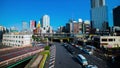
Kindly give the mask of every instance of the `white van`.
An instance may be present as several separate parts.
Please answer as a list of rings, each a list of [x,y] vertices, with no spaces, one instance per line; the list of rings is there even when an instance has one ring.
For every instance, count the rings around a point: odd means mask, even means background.
[[[86,59],[83,55],[79,54],[76,56],[76,57],[81,64],[82,62],[83,67],[84,66],[88,65],[88,63]]]

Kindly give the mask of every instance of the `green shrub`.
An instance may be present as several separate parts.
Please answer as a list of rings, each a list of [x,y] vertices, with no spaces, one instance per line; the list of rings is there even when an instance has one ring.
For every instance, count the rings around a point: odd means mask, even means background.
[[[42,55],[47,54],[49,56],[50,55],[50,51],[48,50],[46,50],[40,53]]]
[[[45,62],[47,58],[48,55],[46,54],[44,54],[43,59],[42,59],[40,64],[39,67],[40,68],[44,68]]]
[[[50,48],[50,46],[45,46],[45,50],[49,50]]]

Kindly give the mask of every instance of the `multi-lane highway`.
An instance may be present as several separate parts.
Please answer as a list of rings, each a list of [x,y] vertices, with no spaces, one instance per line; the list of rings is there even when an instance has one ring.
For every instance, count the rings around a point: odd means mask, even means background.
[[[55,68],[82,68],[82,66],[78,63],[73,60],[73,56],[62,46],[61,45],[60,43],[55,43],[56,47],[56,57],[55,64]]]
[[[76,58],[75,60],[74,56],[76,54],[81,54],[87,59],[88,63],[88,64],[93,65],[95,65],[99,68],[109,68],[106,62],[103,60],[93,55],[89,55],[80,50],[79,50],[74,47],[73,48],[75,52],[76,53],[74,55],[69,53],[64,47],[65,46],[60,46],[63,44],[58,43],[54,43],[56,46],[56,57],[55,64],[55,68],[82,68],[83,67],[80,63],[79,64],[77,60],[76,62]]]

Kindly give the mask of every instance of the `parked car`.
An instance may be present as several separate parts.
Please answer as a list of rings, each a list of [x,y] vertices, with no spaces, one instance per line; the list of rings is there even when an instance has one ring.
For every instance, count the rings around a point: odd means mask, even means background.
[[[87,54],[92,55],[93,54],[93,50],[89,49],[83,49],[81,50]]]
[[[87,65],[86,68],[99,68],[95,65]]]
[[[80,50],[83,50],[83,47],[82,46],[78,46],[79,51]]]
[[[92,55],[94,51],[96,48],[95,47],[90,45],[86,45],[82,51],[90,55]]]
[[[69,43],[73,46],[76,44],[73,43]]]
[[[87,60],[86,59],[82,54],[78,54],[75,58],[84,66],[87,66],[88,64]]]
[[[68,46],[68,44],[64,44],[64,47],[67,48]]]
[[[95,47],[90,45],[86,45],[87,48],[90,48],[94,50],[97,48]]]
[[[75,52],[72,48],[72,47],[68,46],[66,49],[72,54],[75,54]]]

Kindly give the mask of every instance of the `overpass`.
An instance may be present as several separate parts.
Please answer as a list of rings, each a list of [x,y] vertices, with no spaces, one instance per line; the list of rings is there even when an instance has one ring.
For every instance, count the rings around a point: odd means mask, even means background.
[[[54,42],[52,41],[56,40],[60,42],[62,42],[67,41],[67,42],[75,40],[73,39],[76,38],[83,38],[85,36],[83,35],[70,33],[39,33],[41,34],[36,34],[35,36],[44,38],[48,38],[49,41]]]
[[[48,40],[52,42],[54,41],[65,42],[73,41],[74,39],[74,37],[59,37],[56,36],[52,37],[48,37]]]

